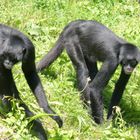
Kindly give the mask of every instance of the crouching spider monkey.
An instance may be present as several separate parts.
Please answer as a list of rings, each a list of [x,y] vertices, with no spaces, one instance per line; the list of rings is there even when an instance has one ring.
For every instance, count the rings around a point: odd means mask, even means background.
[[[13,96],[18,99],[21,100],[12,75],[12,68],[16,63],[21,62],[22,62],[22,69],[29,86],[34,94],[40,106],[46,113],[51,114],[52,119],[54,119],[58,124],[60,128],[62,125],[62,121],[60,117],[56,115],[56,114],[50,107],[47,101],[47,99],[40,80],[38,75],[37,74],[35,64],[35,53],[34,46],[30,40],[23,34],[19,31],[10,27],[0,24],[0,96],[1,100],[2,100],[3,104],[8,104],[8,101],[6,99],[2,99],[4,96]],[[40,140],[47,140],[47,136],[40,121],[38,120],[34,120],[33,123],[33,128],[36,132]],[[20,106],[24,107],[26,115],[29,116],[33,116],[33,114],[23,102]]]
[[[132,72],[140,60],[140,51],[135,45],[131,44],[114,34],[112,31],[102,24],[96,21],[88,20],[77,20],[68,24],[64,29],[60,35],[55,45],[43,58],[37,65],[37,71],[40,71],[47,67],[49,67],[53,62],[62,52],[65,48],[75,68],[77,76],[78,86],[79,90],[82,91],[82,98],[86,104],[88,104],[91,108],[91,112],[93,119],[94,117],[95,122],[99,124],[103,122],[103,109],[102,92],[108,83],[111,77],[117,68],[120,63],[122,67],[121,73],[119,79],[116,84],[112,97],[107,117],[109,119],[113,117],[112,110],[113,106],[118,105],[122,96],[123,92]],[[101,61],[103,63],[99,71],[97,65],[97,61]],[[89,76],[91,80],[89,83],[88,78]]]

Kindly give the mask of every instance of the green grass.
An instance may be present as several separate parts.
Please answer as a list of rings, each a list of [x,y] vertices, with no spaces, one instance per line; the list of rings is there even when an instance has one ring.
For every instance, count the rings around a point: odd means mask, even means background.
[[[36,115],[42,120],[44,127],[48,132],[50,140],[126,140],[138,140],[140,136],[140,106],[139,102],[140,98],[140,89],[139,85],[140,81],[140,66],[137,67],[130,80],[124,93],[123,99],[122,99],[120,104],[122,115],[119,114],[114,122],[105,122],[102,126],[98,126],[93,122],[88,113],[83,107],[80,98],[80,94],[76,87],[75,71],[65,51],[47,70],[45,70],[39,75],[40,77],[51,107],[63,118],[64,124],[63,128],[59,129],[55,122],[48,116],[44,114],[42,110],[39,108],[37,103],[25,80],[20,67],[20,64],[14,67],[13,73],[16,84],[20,92],[20,95],[25,102]],[[0,22],[16,28],[28,35],[36,47],[36,63],[48,52],[55,42],[58,36],[66,24],[73,20],[80,19],[85,19],[96,20],[104,24],[121,37],[122,37],[140,47],[140,6],[136,1],[128,0],[107,0],[103,3],[102,0],[27,0],[4,0],[0,2]],[[32,134],[26,126],[32,118],[26,118],[24,112],[23,108],[20,108],[18,102],[13,99],[13,107],[11,112],[5,115],[4,110],[2,111],[5,117],[0,117],[0,139],[17,140],[17,139],[24,140],[33,140],[38,139],[32,135]],[[104,112],[106,117],[107,109],[114,85],[120,72],[120,67],[114,75],[105,90],[104,95],[105,107]]]

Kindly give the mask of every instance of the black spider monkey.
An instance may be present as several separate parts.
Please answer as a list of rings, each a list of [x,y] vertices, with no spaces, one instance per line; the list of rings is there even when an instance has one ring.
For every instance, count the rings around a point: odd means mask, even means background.
[[[16,63],[21,61],[22,63],[22,69],[26,79],[39,104],[44,110],[46,113],[51,114],[51,116],[58,124],[60,128],[62,125],[62,121],[60,117],[56,115],[56,114],[50,107],[47,101],[47,99],[40,80],[38,75],[37,74],[35,64],[35,53],[34,46],[30,40],[23,34],[17,30],[7,26],[0,24],[0,97],[4,105],[5,104],[9,104],[7,100],[2,97],[7,96],[13,96],[16,98],[21,100],[20,96],[19,98],[19,93],[16,87],[12,74],[12,68]],[[38,137],[42,140],[47,140],[47,137],[40,121],[38,120],[34,120],[33,123],[34,123],[33,127],[36,131],[37,134],[38,132]],[[25,109],[26,115],[29,116],[33,116],[33,114],[23,102],[22,105]]]
[[[112,97],[108,112],[107,119],[111,119],[113,115],[112,112],[112,108],[118,104],[122,96],[123,92],[133,70],[136,66],[140,60],[140,51],[135,45],[131,44],[124,40],[120,38],[116,35],[104,25],[96,21],[86,20],[77,20],[68,24],[60,35],[55,45],[42,60],[38,63],[37,67],[37,71],[40,71],[47,67],[60,55],[65,47],[67,52],[75,68],[77,74],[78,86],[79,90],[82,91],[82,98],[87,105],[90,105],[93,118],[94,118],[95,122],[99,124],[103,122],[103,109],[102,92],[105,87],[119,64],[123,65],[122,66],[122,70],[119,79],[116,84]],[[103,62],[99,72],[97,67],[97,61]],[[90,81],[88,80],[90,76]]]

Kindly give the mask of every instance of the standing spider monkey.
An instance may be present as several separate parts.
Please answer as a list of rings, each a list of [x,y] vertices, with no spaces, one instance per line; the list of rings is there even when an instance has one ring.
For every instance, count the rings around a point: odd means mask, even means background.
[[[54,119],[58,124],[60,128],[62,125],[62,121],[60,117],[56,115],[56,114],[50,107],[47,101],[47,99],[40,80],[38,75],[37,74],[35,64],[35,53],[34,46],[30,40],[24,35],[20,32],[14,29],[4,25],[0,24],[0,97],[3,103],[4,104],[8,104],[9,106],[8,100],[5,99],[4,96],[13,96],[18,99],[21,100],[20,96],[19,98],[19,93],[16,87],[12,74],[12,68],[16,63],[21,61],[22,63],[22,69],[29,86],[34,94],[37,100],[39,105],[43,108],[46,113],[51,114],[52,119]],[[33,128],[36,132],[38,136],[41,140],[47,140],[47,137],[40,121],[38,120],[34,120],[33,123]],[[23,102],[22,102],[21,106],[24,107],[26,115],[29,116],[33,116],[33,114]]]
[[[91,107],[91,112],[95,122],[99,124],[103,122],[103,109],[102,92],[108,83],[111,77],[117,68],[118,65],[121,64],[122,68],[120,76],[115,86],[108,112],[107,119],[111,119],[113,116],[112,111],[113,106],[115,106],[119,103],[126,85],[128,81],[133,70],[136,66],[140,60],[140,51],[135,45],[131,44],[124,40],[120,38],[116,35],[104,25],[96,21],[84,20],[78,20],[72,22],[65,27],[63,31],[60,35],[55,45],[43,59],[38,63],[37,67],[37,71],[40,71],[49,66],[62,52],[65,47],[67,52],[75,68],[77,76],[78,86],[79,90],[82,91],[82,98],[85,103]],[[103,62],[102,66],[98,71],[97,65],[97,61]],[[88,80],[90,76],[91,81]]]

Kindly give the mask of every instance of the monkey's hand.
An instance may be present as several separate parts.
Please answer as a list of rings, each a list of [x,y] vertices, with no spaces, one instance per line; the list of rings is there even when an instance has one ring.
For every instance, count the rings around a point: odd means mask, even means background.
[[[58,116],[52,116],[52,117],[57,123],[60,129],[63,125],[63,122],[61,118]]]

